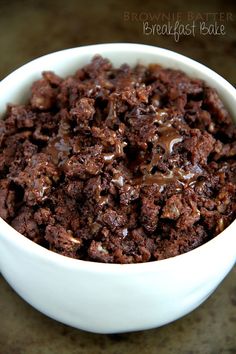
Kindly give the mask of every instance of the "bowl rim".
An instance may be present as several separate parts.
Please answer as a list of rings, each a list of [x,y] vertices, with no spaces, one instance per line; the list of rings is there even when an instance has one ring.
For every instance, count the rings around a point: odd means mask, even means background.
[[[202,251],[207,251],[215,245],[222,241],[226,233],[230,232],[236,225],[236,219],[225,229],[219,234],[212,239],[190,251],[176,256],[154,261],[139,263],[127,263],[123,264],[115,263],[106,263],[91,261],[76,259],[56,253],[39,245],[14,229],[14,228],[0,217],[0,238],[7,238],[11,244],[12,242],[25,252],[28,252],[48,262],[59,263],[64,267],[71,268],[82,268],[90,271],[101,272],[113,272],[128,271],[133,273],[151,270],[155,270],[156,267],[166,267],[173,266],[172,262],[180,262],[186,260],[190,257],[197,257],[201,256]],[[221,76],[206,66],[186,56],[167,49],[155,46],[136,43],[105,43],[88,45],[65,49],[49,53],[32,60],[18,68],[4,78],[0,83],[0,90],[2,85],[8,84],[12,79],[23,71],[28,70],[32,70],[36,64],[40,64],[48,60],[52,60],[54,56],[71,55],[78,56],[80,51],[91,55],[100,54],[105,57],[109,54],[103,53],[103,51],[119,53],[121,50],[125,52],[134,53],[137,57],[138,63],[138,54],[145,52],[151,54],[163,55],[167,58],[179,61],[183,61],[185,66],[192,67],[198,71],[209,77],[213,77],[216,82],[228,93],[234,97],[236,104],[236,89],[227,81]],[[233,236],[236,237],[236,232]]]

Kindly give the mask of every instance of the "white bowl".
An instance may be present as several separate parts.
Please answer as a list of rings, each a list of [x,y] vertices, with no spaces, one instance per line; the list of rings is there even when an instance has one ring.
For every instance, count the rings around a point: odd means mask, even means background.
[[[59,255],[41,247],[20,234],[0,218],[0,272],[19,295],[38,310],[55,319],[71,326],[89,331],[101,333],[112,333],[147,329],[164,325],[190,312],[202,303],[215,289],[234,265],[236,258],[236,221],[215,238],[203,245],[185,254],[164,260],[140,264],[107,264],[76,260]],[[110,59],[115,66],[125,63],[134,65],[138,62],[145,63],[158,63],[170,68],[181,69],[191,76],[205,80],[211,86],[216,88],[232,116],[236,119],[236,90],[220,76],[206,67],[186,57],[164,49],[138,44],[118,43],[95,45],[64,50],[41,57],[25,65],[11,74],[0,83],[0,111],[4,112],[7,103],[19,103],[26,100],[29,88],[33,81],[39,78],[43,70],[52,70],[63,76],[73,73],[78,68],[89,62],[92,57],[98,53]]]

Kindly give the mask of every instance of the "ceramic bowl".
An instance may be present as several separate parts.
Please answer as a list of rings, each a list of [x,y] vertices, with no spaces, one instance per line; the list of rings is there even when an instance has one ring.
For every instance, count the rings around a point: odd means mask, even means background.
[[[203,245],[185,254],[164,260],[140,264],[105,264],[71,259],[47,250],[31,241],[16,231],[1,219],[0,224],[0,270],[3,276],[19,295],[35,308],[52,318],[77,328],[98,333],[113,333],[148,329],[164,325],[185,315],[201,304],[215,289],[234,265],[236,258],[236,221],[215,238]],[[160,48],[137,44],[117,43],[115,44],[101,44],[64,50],[41,57],[23,66],[0,82],[0,112],[4,113],[7,103],[23,103],[27,98],[32,82],[39,78],[43,70],[52,70],[63,77],[72,73],[78,68],[88,63],[95,54],[100,54],[110,59],[116,67],[125,62],[133,66],[139,62],[144,64],[158,63],[166,67],[182,70],[192,77],[203,79],[211,86],[215,87],[234,119],[236,119],[236,91],[227,81],[211,70],[197,62],[171,51]]]

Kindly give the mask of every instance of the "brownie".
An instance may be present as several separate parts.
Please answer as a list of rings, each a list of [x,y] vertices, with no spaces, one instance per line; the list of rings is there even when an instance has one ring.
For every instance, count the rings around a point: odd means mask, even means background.
[[[62,255],[82,260],[113,263],[133,263],[160,260],[187,252],[209,241],[221,232],[236,218],[236,129],[229,114],[215,90],[199,79],[191,78],[181,71],[165,68],[157,64],[145,66],[139,64],[132,68],[125,64],[115,69],[108,60],[96,55],[90,63],[66,78],[62,78],[51,72],[43,72],[41,79],[32,84],[30,101],[22,105],[9,104],[4,119],[0,121],[0,216],[19,232],[38,244]]]

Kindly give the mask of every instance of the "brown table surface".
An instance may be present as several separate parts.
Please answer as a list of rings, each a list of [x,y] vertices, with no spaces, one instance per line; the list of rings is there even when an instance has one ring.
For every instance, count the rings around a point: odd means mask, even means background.
[[[232,83],[236,85],[236,71],[235,67],[236,47],[236,3],[229,0],[220,0],[190,3],[182,0],[167,0],[163,2],[144,0],[118,1],[112,0],[108,1],[50,0],[30,0],[12,1],[0,0],[0,79],[16,68],[38,56],[57,50],[88,44],[111,42],[131,42],[151,44],[177,51],[201,62],[219,73]],[[22,300],[7,284],[4,279],[0,277],[0,354],[100,354],[142,353],[177,354],[236,354],[236,266],[230,273],[210,298],[194,312],[171,324],[160,328],[142,332],[114,335],[101,335],[88,333],[65,326],[46,317],[35,310]],[[205,35],[197,33],[193,36],[183,36],[177,43],[171,36],[151,35],[147,36],[143,32],[142,21],[148,14],[176,15],[178,11],[181,23],[186,24],[187,12],[194,12],[194,16],[202,16],[202,21],[206,20],[206,25],[217,21],[224,26],[225,35]],[[219,21],[219,12],[224,13]],[[162,23],[168,23],[165,18]]]

